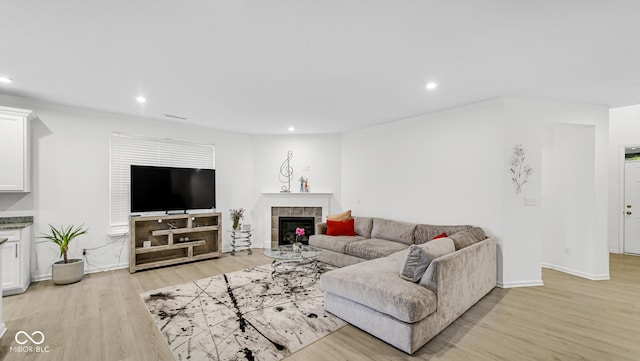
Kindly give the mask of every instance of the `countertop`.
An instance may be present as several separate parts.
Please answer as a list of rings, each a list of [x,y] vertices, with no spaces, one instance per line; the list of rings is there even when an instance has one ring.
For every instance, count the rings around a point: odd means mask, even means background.
[[[29,226],[33,224],[33,216],[23,216],[21,217],[0,217],[0,230],[5,229],[16,229],[23,228]]]

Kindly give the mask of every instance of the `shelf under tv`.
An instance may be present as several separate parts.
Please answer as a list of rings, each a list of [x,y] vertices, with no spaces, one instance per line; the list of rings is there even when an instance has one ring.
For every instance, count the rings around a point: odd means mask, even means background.
[[[163,216],[138,216],[130,218],[130,241],[131,245],[130,260],[130,273],[142,270],[176,264],[206,259],[222,257],[222,249],[221,221],[222,217],[220,213],[202,213],[198,214],[167,215]],[[149,242],[151,247],[144,247],[144,242]],[[175,235],[189,240],[180,241]]]

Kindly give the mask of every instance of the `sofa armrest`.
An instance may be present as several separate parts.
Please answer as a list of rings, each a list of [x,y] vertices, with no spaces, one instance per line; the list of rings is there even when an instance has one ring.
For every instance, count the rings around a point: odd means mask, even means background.
[[[432,261],[419,283],[437,293],[438,305],[438,312],[444,312],[443,317],[447,324],[451,323],[496,286],[496,274],[497,270],[496,255],[496,238],[488,238],[473,245],[466,247],[455,252],[438,258]]]
[[[319,235],[322,234],[326,234],[327,229],[327,225],[326,222],[322,222],[324,223],[319,223],[315,225],[315,234]]]

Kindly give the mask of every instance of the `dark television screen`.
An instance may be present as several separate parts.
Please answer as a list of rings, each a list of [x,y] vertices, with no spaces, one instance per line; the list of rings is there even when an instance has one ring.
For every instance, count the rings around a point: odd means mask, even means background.
[[[199,209],[210,209],[215,208],[215,169],[203,169],[181,168],[131,165],[131,213],[158,211],[167,211]]]

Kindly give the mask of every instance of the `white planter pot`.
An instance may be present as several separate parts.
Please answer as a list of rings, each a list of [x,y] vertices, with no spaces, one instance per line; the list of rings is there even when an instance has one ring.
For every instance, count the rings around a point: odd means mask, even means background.
[[[67,284],[74,283],[79,281],[83,278],[84,274],[84,261],[81,259],[70,259],[68,263],[64,263],[64,261],[60,261],[56,262],[52,265],[52,280],[54,284],[62,285]]]

